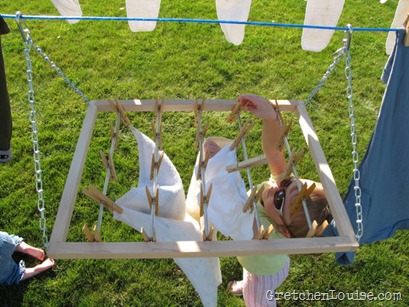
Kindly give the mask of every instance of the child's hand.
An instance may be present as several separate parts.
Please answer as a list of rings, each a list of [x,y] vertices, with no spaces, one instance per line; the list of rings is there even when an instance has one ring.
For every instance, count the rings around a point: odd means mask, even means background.
[[[276,120],[277,116],[276,112],[272,104],[266,99],[260,96],[252,94],[244,94],[239,96],[238,100],[241,104],[243,110],[249,111],[259,118],[269,120]]]

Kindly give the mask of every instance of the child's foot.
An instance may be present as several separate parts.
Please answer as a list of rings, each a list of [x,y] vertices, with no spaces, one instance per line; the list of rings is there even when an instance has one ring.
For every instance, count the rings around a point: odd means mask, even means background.
[[[11,160],[12,157],[11,152],[11,148],[7,150],[0,150],[0,163],[5,163]]]
[[[237,296],[242,296],[243,294],[243,280],[239,281],[231,281],[228,283],[228,287],[229,293],[230,293]]]
[[[40,272],[44,271],[48,269],[49,269],[54,266],[55,262],[54,263],[54,259],[50,258],[48,258],[40,264],[36,266],[38,267]]]
[[[34,247],[25,243],[26,242],[21,242],[16,249],[16,251],[24,253],[29,255],[39,260],[44,260],[45,258],[45,252],[41,249]]]

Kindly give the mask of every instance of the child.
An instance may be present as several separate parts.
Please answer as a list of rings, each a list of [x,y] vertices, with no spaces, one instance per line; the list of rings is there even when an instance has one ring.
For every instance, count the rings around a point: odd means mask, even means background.
[[[8,285],[17,284],[21,281],[32,277],[50,268],[54,265],[54,260],[50,258],[45,260],[45,254],[43,250],[31,246],[25,243],[22,238],[14,235],[9,235],[8,233],[0,231],[0,284],[6,284]],[[13,259],[12,256],[15,251],[27,254],[39,260],[44,261],[40,264],[31,268],[25,268],[25,264],[21,260],[18,265]]]
[[[277,149],[277,143],[281,136],[277,113],[272,104],[264,98],[256,95],[246,94],[238,98],[243,110],[249,111],[259,118],[263,120],[262,137],[262,145],[263,151],[266,156],[271,174],[270,180],[258,186],[264,185],[264,190],[260,201],[257,205],[260,220],[265,230],[273,223],[274,230],[269,237],[269,240],[286,237],[305,237],[309,230],[304,211],[300,209],[292,208],[294,199],[298,196],[298,188],[296,180],[292,178],[285,178],[286,164],[284,153]],[[265,255],[261,256],[254,256],[238,257],[238,260],[243,267],[243,280],[231,282],[229,286],[229,291],[234,294],[243,296],[246,306],[276,306],[274,295],[275,289],[280,286],[288,275],[289,269],[289,259],[287,255]],[[316,220],[319,226],[325,220],[330,220],[331,216],[321,183],[315,183],[315,189],[306,201],[311,220]],[[220,147],[212,141],[204,143],[205,152],[211,156],[217,153]],[[310,186],[315,182],[307,180],[300,180]],[[255,224],[253,233],[258,233]]]

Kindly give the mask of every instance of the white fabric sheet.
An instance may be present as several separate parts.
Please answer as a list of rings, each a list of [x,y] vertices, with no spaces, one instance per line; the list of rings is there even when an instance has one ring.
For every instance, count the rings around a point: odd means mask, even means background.
[[[307,0],[306,12],[305,14],[304,25],[310,25],[334,27],[338,25],[337,24],[342,12],[345,0]],[[303,28],[301,45],[303,50],[318,52],[326,48],[330,41],[334,33],[334,30],[321,29]]]
[[[209,138],[216,142],[220,146],[224,146],[216,155],[209,160],[205,173],[205,182],[207,189],[212,183],[213,187],[208,206],[208,221],[219,231],[224,235],[232,238],[235,240],[251,240],[253,235],[252,228],[254,218],[254,214],[249,212],[243,213],[242,209],[248,198],[245,185],[241,177],[239,172],[228,173],[225,166],[237,163],[236,154],[236,150],[230,151],[229,147],[231,142],[227,143],[225,138]],[[192,176],[187,198],[187,202],[188,212],[197,219],[199,214],[200,194],[200,190],[201,182],[196,179],[197,165]]]
[[[157,242],[194,241],[202,241],[202,233],[199,225],[186,211],[184,192],[182,182],[179,174],[169,158],[165,154],[159,170],[158,178],[159,190],[159,216],[155,216],[155,231]],[[123,214],[114,213],[114,218],[129,225],[138,231],[143,227],[150,237],[151,235],[151,218],[150,211],[145,190],[146,185],[151,188],[152,182],[150,179],[150,167],[155,144],[152,140],[132,126],[131,129],[138,143],[138,147],[140,170],[140,175],[138,187],[132,189],[123,196],[114,202],[123,209]],[[175,258],[174,260],[178,266],[182,269],[198,293],[204,306],[217,306],[217,288],[221,281],[221,276],[219,258]]]
[[[216,0],[216,7],[218,19],[222,20],[247,21],[251,5],[251,0]],[[223,32],[228,42],[232,43],[235,45],[240,45],[244,39],[245,29],[245,25],[241,24],[235,24],[221,23],[220,25]]]
[[[82,11],[78,0],[51,0],[58,11],[62,16],[76,16],[81,17],[82,15]],[[74,19],[76,20],[67,20],[68,23],[73,24],[78,22],[80,20]]]
[[[126,0],[127,17],[132,18],[158,18],[160,8],[161,0]],[[157,21],[128,21],[128,24],[132,32],[146,32],[153,31],[156,26]]]

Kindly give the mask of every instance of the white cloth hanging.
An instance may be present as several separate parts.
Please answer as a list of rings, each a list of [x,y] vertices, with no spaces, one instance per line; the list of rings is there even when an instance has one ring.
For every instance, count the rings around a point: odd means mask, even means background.
[[[202,234],[199,224],[186,211],[184,191],[181,179],[175,167],[167,155],[164,155],[158,174],[159,196],[159,216],[155,216],[155,231],[157,242],[194,241],[202,241]],[[139,163],[140,167],[138,187],[133,188],[114,202],[123,209],[122,214],[114,212],[114,218],[126,223],[138,231],[143,227],[149,236],[152,236],[150,209],[145,190],[147,185],[150,189],[153,183],[150,179],[151,162],[155,144],[152,140],[135,128],[131,127],[138,144]],[[221,281],[220,263],[218,258],[174,258],[176,263],[184,272],[198,293],[204,306],[217,306],[217,288]]]
[[[244,182],[241,177],[239,172],[227,173],[226,166],[233,164],[237,164],[236,153],[235,149],[230,151],[230,145],[232,141],[222,138],[209,138],[223,148],[208,161],[205,173],[205,181],[207,189],[212,184],[213,186],[207,210],[208,220],[214,227],[224,235],[232,238],[235,240],[251,240],[253,236],[252,227],[253,226],[254,214],[247,211],[245,214],[242,209],[248,198]],[[196,179],[197,165],[192,176],[187,198],[187,209],[197,220],[199,215],[199,208],[200,190],[201,182]]]
[[[409,5],[409,0],[399,0],[399,2],[397,8],[395,12],[394,18],[391,25],[391,28],[398,28],[402,27],[408,13]],[[396,32],[392,31],[391,30],[388,34],[386,42],[386,55],[390,55],[395,45],[396,41]]]
[[[218,19],[222,20],[247,21],[251,5],[251,0],[216,0],[216,7]],[[223,32],[228,42],[232,43],[235,45],[240,45],[244,39],[245,29],[245,24],[235,24],[221,23],[220,25]]]
[[[337,24],[342,12],[345,0],[307,0],[306,10],[304,22],[304,25],[324,26],[333,27],[337,26]],[[334,30],[321,29],[303,28],[301,44],[303,50],[318,52],[326,48],[330,41],[334,33]]]
[[[76,16],[81,17],[82,15],[82,11],[78,0],[51,0],[58,11],[62,16]],[[67,23],[73,24],[78,22],[80,20],[76,19],[70,20],[72,19],[66,21],[69,22]]]
[[[161,2],[161,0],[126,0],[126,5],[127,17],[132,18],[158,18]],[[128,24],[132,32],[146,32],[153,31],[156,26],[157,21],[128,21]]]

